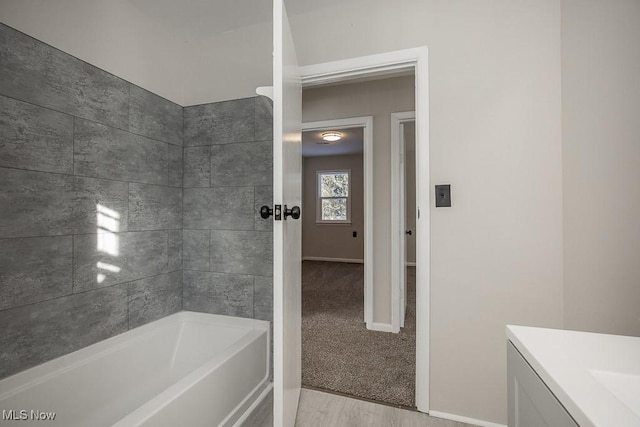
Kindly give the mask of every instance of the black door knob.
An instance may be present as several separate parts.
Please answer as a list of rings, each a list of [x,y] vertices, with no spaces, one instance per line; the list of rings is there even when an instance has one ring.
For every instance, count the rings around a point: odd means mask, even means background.
[[[300,217],[301,212],[299,207],[298,206],[294,206],[290,209],[289,210],[285,204],[284,209],[284,215],[285,219],[289,216],[290,216],[294,219],[299,219]]]
[[[265,205],[260,208],[260,214],[263,219],[266,219],[273,214],[273,209],[269,208],[270,207]]]
[[[412,230],[407,230],[404,232],[408,235],[412,235]]]

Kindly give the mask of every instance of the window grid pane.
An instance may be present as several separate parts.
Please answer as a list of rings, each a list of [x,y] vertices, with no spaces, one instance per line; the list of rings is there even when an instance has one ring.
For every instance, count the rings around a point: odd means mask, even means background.
[[[349,184],[348,173],[324,173],[320,174],[321,184],[321,197],[348,197]]]
[[[331,198],[329,199],[322,199],[322,221],[347,221],[347,198]]]

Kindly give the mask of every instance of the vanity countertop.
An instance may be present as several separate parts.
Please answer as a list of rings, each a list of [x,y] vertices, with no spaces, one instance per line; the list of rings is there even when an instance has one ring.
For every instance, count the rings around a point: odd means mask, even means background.
[[[507,326],[507,337],[524,357],[570,414],[581,427],[640,427],[640,337],[634,337],[519,326]]]

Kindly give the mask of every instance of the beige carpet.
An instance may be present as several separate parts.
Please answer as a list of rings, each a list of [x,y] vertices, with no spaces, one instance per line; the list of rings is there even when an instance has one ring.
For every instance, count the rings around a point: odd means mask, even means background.
[[[399,334],[366,330],[364,323],[364,285],[362,264],[354,264],[305,261],[302,268],[302,385],[332,391],[385,403],[410,407],[415,405],[415,268],[409,268],[407,290],[408,305],[405,326]]]

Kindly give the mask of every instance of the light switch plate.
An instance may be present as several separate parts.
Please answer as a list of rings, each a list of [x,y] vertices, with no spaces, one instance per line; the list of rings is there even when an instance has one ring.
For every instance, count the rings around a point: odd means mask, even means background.
[[[436,207],[451,207],[451,198],[450,185],[435,185],[435,191]]]

